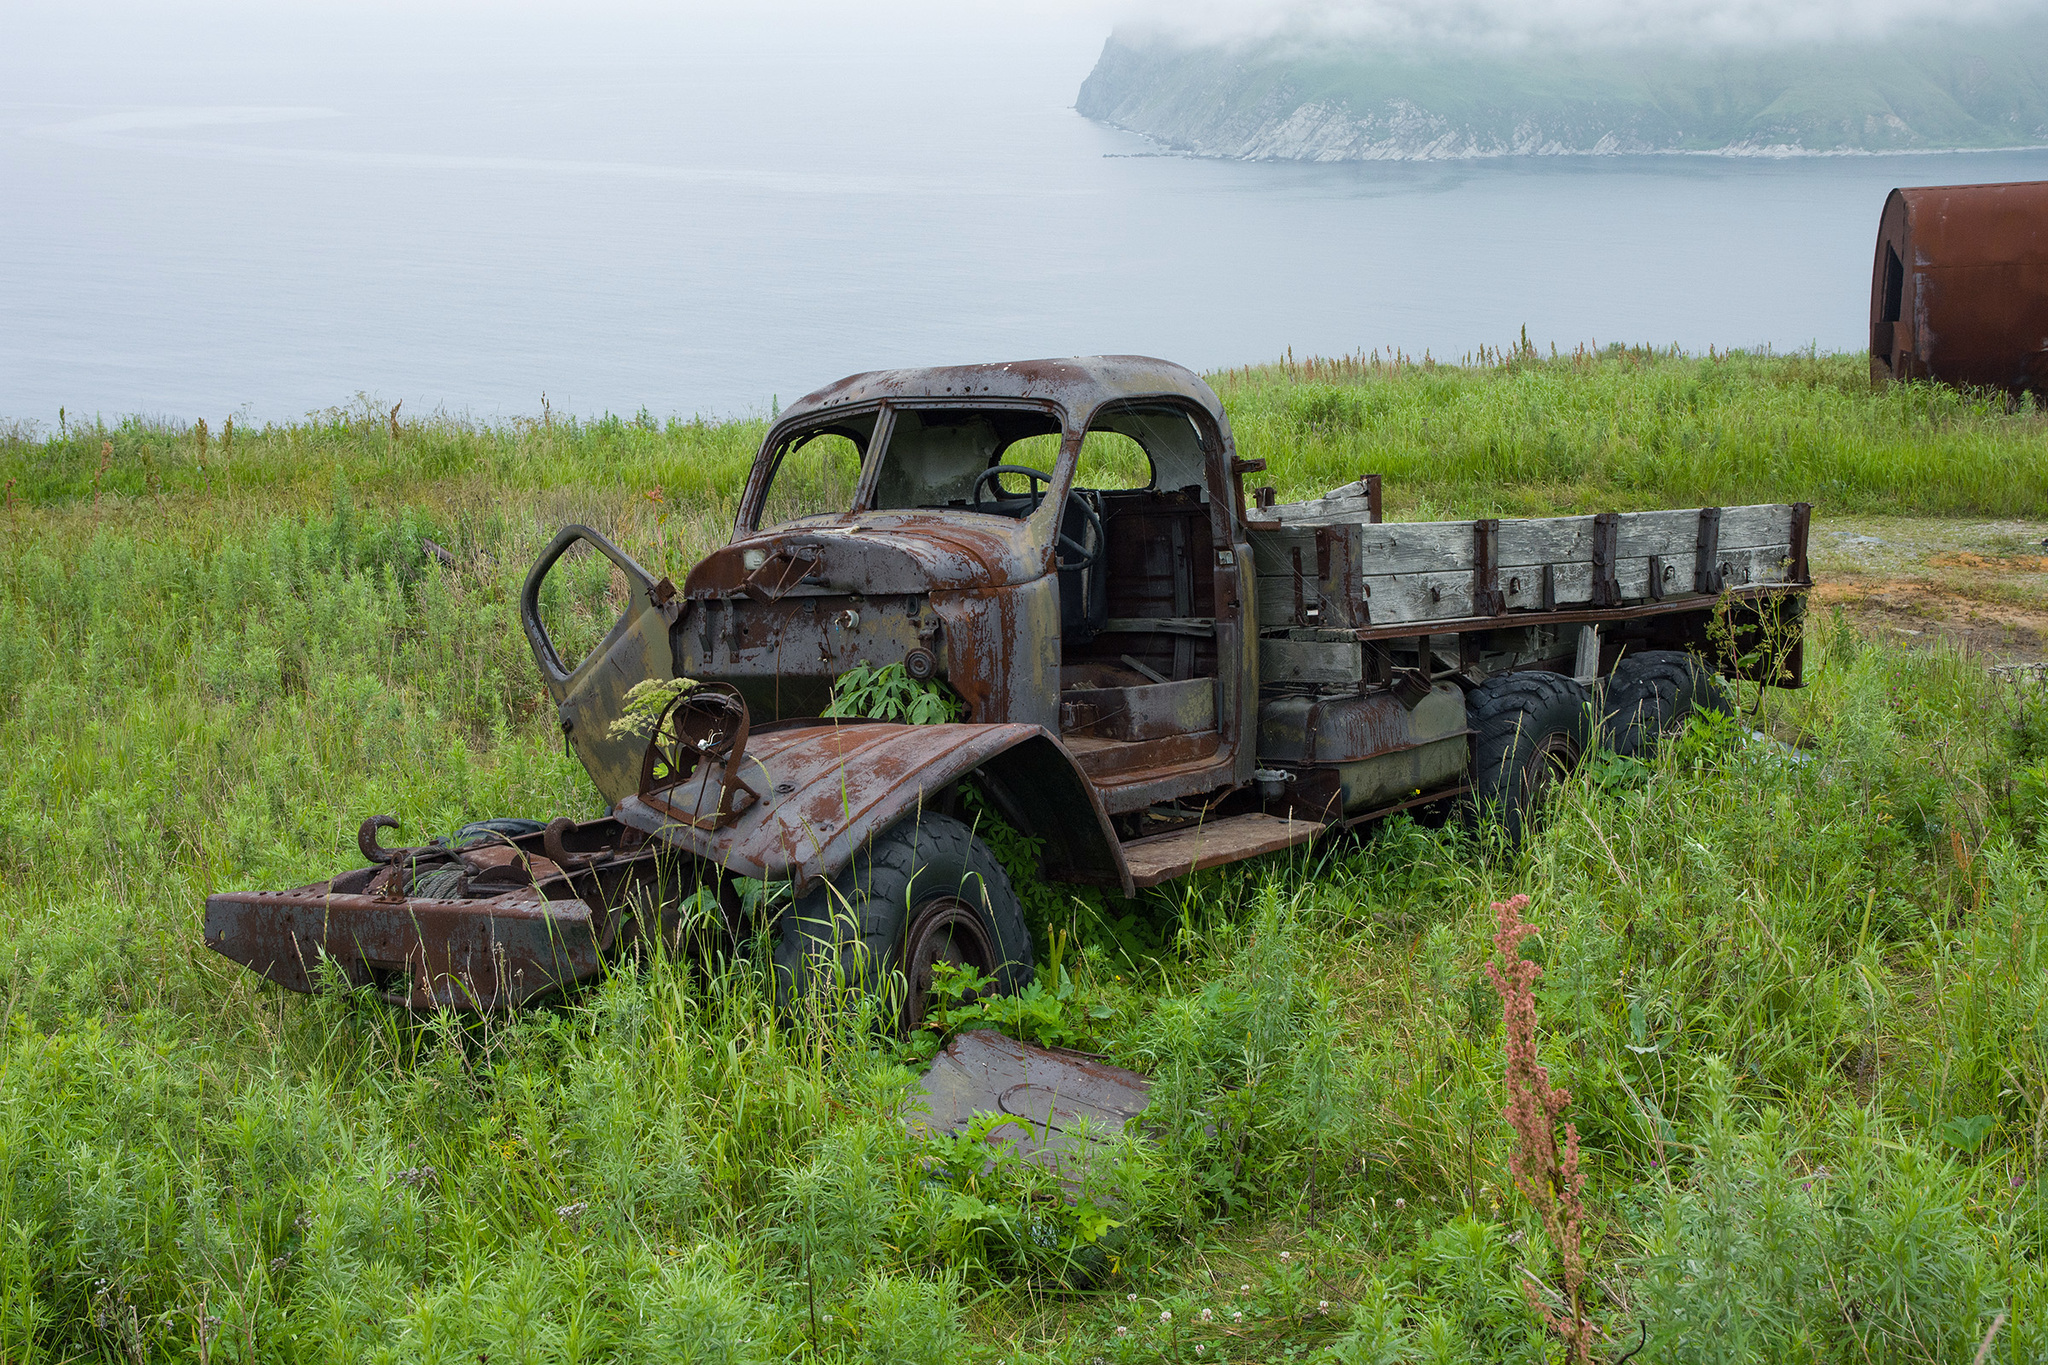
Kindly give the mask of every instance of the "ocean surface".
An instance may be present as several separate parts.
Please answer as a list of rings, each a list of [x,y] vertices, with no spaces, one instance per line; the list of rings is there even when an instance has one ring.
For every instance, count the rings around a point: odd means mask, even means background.
[[[825,16],[776,24],[613,15],[592,29],[536,12],[486,33],[450,17],[390,39],[330,20],[287,29],[153,33],[139,9],[121,38],[88,40],[51,19],[0,66],[0,420],[54,425],[59,413],[266,421],[362,401],[480,417],[558,412],[712,416],[761,412],[843,374],[874,367],[1096,352],[1156,353],[1201,368],[1382,348],[1447,358],[1528,335],[1535,343],[1861,349],[1877,215],[1893,185],[2048,178],[2048,152],[1764,160],[1582,157],[1460,163],[1308,165],[1189,160],[1079,117],[1070,107],[1107,26],[987,19],[865,30]]]

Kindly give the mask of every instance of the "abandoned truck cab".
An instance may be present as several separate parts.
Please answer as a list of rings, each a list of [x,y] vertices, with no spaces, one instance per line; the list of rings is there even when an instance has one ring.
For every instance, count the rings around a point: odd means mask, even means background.
[[[1237,687],[1250,656],[1236,616],[1245,581],[1230,428],[1215,395],[1190,372],[1160,361],[1114,357],[855,375],[794,404],[768,436],[743,497],[734,540],[689,573],[675,655],[688,677],[734,684],[758,720],[818,716],[836,678],[857,664],[903,664],[912,678],[941,678],[961,700],[968,724],[1024,724],[1058,733],[1089,700],[1090,686],[1162,688],[1105,743],[1161,741],[1091,774],[1112,811],[1248,777],[1249,698]]]
[[[498,827],[409,849],[380,846],[374,816],[359,837],[371,865],[295,891],[218,893],[207,901],[207,943],[293,989],[313,989],[318,961],[408,1007],[515,1005],[590,977],[635,942],[772,938],[777,992],[792,1005],[851,989],[878,998],[907,1025],[923,1019],[938,964],[972,968],[1000,992],[1028,982],[1034,957],[1019,898],[982,835],[992,813],[1037,843],[1044,876],[1123,892],[1312,839],[1416,805],[1469,797],[1517,836],[1548,785],[1596,742],[1639,753],[1693,708],[1724,706],[1713,672],[1797,686],[1808,508],[1800,505],[1384,525],[1375,475],[1298,504],[1241,485],[1262,464],[1239,459],[1218,397],[1189,370],[1147,357],[1091,357],[857,374],[794,403],[768,431],[741,497],[733,537],[676,584],[654,578],[593,530],[566,527],[532,567],[520,616],[565,734],[611,809],[602,819]],[[628,607],[609,635],[578,665],[565,664],[538,610],[547,574],[584,541],[624,576]],[[957,717],[928,725],[828,715],[848,674],[864,666],[939,685]]]
[[[792,404],[766,436],[744,492],[732,541],[695,566],[680,589],[652,579],[593,534],[572,527],[543,555],[527,585],[530,605],[552,563],[579,538],[593,541],[625,570],[636,605],[593,659],[565,670],[532,609],[525,621],[571,742],[622,820],[654,828],[662,818],[637,803],[644,740],[611,733],[632,684],[673,675],[727,687],[746,705],[752,756],[812,749],[820,724],[832,729],[834,756],[815,774],[817,808],[787,800],[787,821],[740,814],[734,825],[773,824],[788,857],[745,840],[734,864],[731,834],[688,839],[694,852],[751,875],[804,880],[851,855],[842,850],[912,808],[952,809],[945,793],[967,773],[1009,820],[1044,841],[1059,876],[1132,890],[1117,817],[1249,782],[1255,768],[1256,640],[1242,618],[1252,588],[1237,465],[1227,420],[1213,391],[1183,367],[1140,357],[1103,357],[855,375]],[[963,708],[958,726],[912,727],[821,723],[835,680],[860,664],[945,682]],[[857,796],[879,787],[876,809],[853,812],[841,785],[851,775]],[[801,776],[783,775],[784,798],[800,796]],[[835,750],[857,736],[868,744],[860,755]]]

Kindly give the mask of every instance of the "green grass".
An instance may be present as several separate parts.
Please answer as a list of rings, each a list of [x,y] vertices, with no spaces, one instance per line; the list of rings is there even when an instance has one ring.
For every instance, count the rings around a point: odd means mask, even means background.
[[[1586,1143],[1604,1359],[1649,1336],[1644,1360],[1967,1360],[2002,1311],[1991,1360],[2048,1353],[2048,1209],[2039,1196],[2048,1119],[2048,702],[1954,654],[1889,652],[1822,621],[1804,693],[1771,695],[1743,726],[1700,729],[1650,767],[1601,763],[1570,787],[1551,826],[1520,856],[1402,821],[1317,859],[1227,869],[1102,916],[1072,903],[1046,945],[1073,987],[1013,1015],[1156,1075],[1153,1136],[1104,1153],[1081,1205],[1062,1204],[1032,1170],[907,1136],[892,1116],[916,1059],[847,1025],[795,1030],[776,1020],[753,968],[661,964],[519,1019],[406,1021],[365,1000],[280,994],[199,946],[200,902],[211,889],[307,881],[352,862],[355,823],[387,809],[419,836],[486,815],[590,813],[599,803],[561,747],[510,606],[529,559],[562,520],[588,520],[672,575],[721,534],[760,425],[402,423],[368,412],[211,438],[149,424],[10,438],[0,452],[0,933],[0,1360],[1188,1360],[1550,1360],[1518,1285],[1549,1253],[1505,1173],[1497,1005],[1482,978],[1493,898],[1531,893],[1545,1058]],[[1280,366],[1217,377],[1243,444],[1288,496],[1379,470],[1400,515],[1804,498],[1830,509],[2015,516],[2044,506],[2041,420],[1930,389],[1870,394],[1854,357],[1686,359],[1629,351],[1504,366]],[[594,560],[576,564],[551,605],[586,641],[609,622],[612,588]]]

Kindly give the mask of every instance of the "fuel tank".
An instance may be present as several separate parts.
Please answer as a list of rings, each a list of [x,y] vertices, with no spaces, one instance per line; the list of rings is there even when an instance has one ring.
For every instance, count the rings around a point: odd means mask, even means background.
[[[1454,683],[1440,682],[1410,708],[1392,690],[1341,696],[1279,696],[1261,700],[1259,763],[1301,774],[1323,771],[1335,774],[1343,814],[1353,815],[1394,804],[1417,792],[1440,788],[1459,780],[1469,767],[1469,731],[1462,692]]]

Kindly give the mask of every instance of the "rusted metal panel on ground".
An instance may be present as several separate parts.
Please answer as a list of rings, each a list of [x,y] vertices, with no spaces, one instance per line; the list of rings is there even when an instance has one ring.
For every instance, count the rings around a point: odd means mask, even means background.
[[[1149,1079],[1082,1053],[1042,1048],[987,1030],[957,1034],[938,1055],[904,1118],[912,1132],[952,1133],[961,1129],[977,1114],[1002,1115],[1008,1120],[990,1128],[985,1140],[1006,1145],[1073,1184],[1083,1175],[1090,1147],[1122,1135],[1130,1121],[1142,1114],[1149,1102]]]
[[[1881,214],[1874,257],[1870,306],[1870,348],[1872,381],[1927,380],[2040,394],[2048,384],[2048,181],[1900,188],[1890,192]]]

